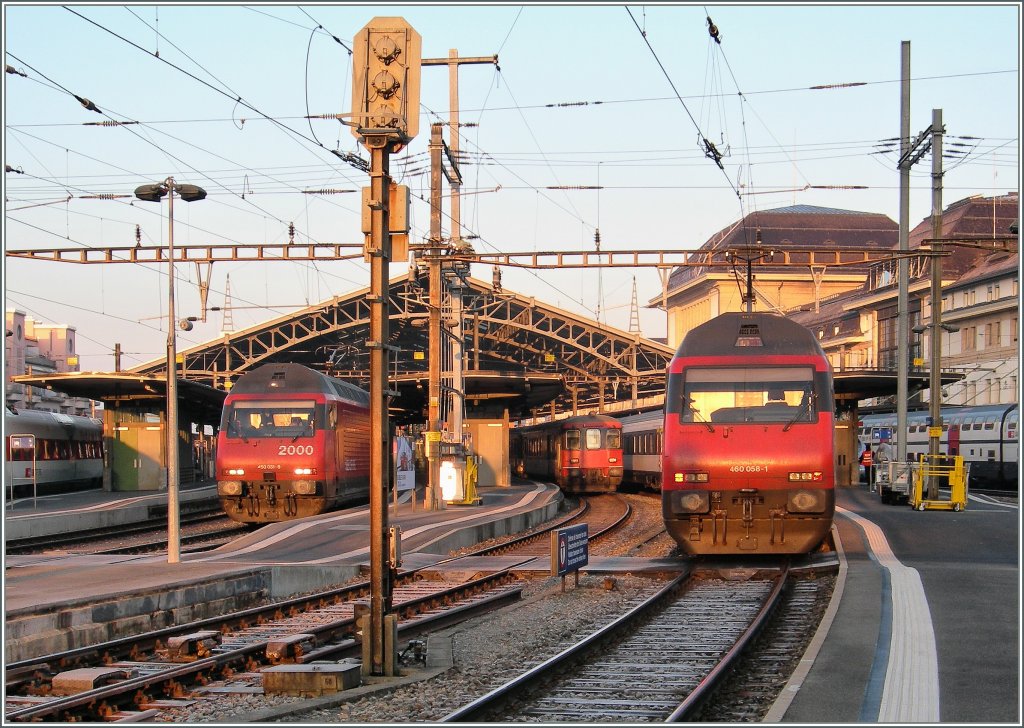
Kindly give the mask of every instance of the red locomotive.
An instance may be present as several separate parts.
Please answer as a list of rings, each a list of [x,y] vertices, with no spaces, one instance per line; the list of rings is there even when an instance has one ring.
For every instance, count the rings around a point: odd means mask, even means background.
[[[365,501],[369,496],[370,426],[369,395],[358,387],[297,364],[267,364],[241,375],[225,401],[217,447],[216,467],[219,497],[226,513],[236,521],[251,523],[274,522],[319,514],[350,502]]]
[[[510,450],[513,464],[516,474],[548,479],[558,484],[567,493],[615,492],[623,479],[623,465],[621,439],[621,424],[614,418],[597,414],[579,416],[511,430]]]
[[[833,383],[829,363],[811,331],[781,316],[769,313],[725,313],[689,332],[671,361],[667,373],[662,484],[662,509],[667,531],[687,554],[805,554],[817,548],[830,530],[834,513]]]

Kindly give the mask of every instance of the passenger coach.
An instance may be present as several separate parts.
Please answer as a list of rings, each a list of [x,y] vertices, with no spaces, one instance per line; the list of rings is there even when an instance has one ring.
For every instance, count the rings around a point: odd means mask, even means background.
[[[103,425],[100,419],[35,410],[18,410],[7,407],[4,418],[5,461],[4,486],[9,495],[32,495],[33,483],[37,494],[51,494],[91,488],[101,488],[103,477]]]
[[[520,476],[528,475],[556,482],[566,493],[595,493],[616,491],[623,478],[623,456],[621,442],[621,424],[612,417],[594,414],[578,416],[531,426],[513,429],[510,434],[510,452],[514,470]]]

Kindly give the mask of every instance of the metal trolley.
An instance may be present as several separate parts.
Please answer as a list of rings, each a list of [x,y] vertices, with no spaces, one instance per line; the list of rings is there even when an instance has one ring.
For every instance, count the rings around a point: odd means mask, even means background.
[[[912,484],[909,501],[909,505],[920,512],[927,509],[960,511],[966,509],[970,463],[965,464],[962,456],[936,455],[922,454],[918,463],[913,463]],[[930,477],[939,478],[940,497],[936,499],[928,499],[923,496]],[[948,489],[949,499],[942,499],[942,493]]]

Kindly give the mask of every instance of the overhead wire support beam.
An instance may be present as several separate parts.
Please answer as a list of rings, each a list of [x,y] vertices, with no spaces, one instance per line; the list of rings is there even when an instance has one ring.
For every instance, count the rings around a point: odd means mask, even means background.
[[[659,268],[732,266],[727,257],[729,250],[710,251],[676,250],[641,251],[555,251],[524,253],[487,253],[453,252],[442,256],[446,262],[476,263],[538,269],[566,267],[651,267]],[[218,244],[176,246],[173,254],[175,262],[211,263],[221,261],[337,261],[363,258],[363,245],[355,243],[284,244]],[[82,264],[141,263],[166,263],[168,256],[166,247],[124,247],[63,248],[6,250],[5,257]],[[771,265],[858,265],[901,257],[913,257],[935,254],[929,251],[920,251],[904,256],[893,250],[836,247],[825,250],[809,247],[791,247],[774,251],[783,259]],[[1015,244],[1016,238],[941,240],[986,248],[988,243]],[[423,260],[430,261],[437,246],[412,244],[411,249],[422,251]]]
[[[330,261],[363,258],[363,243],[259,244],[217,244],[176,246],[173,255],[176,263],[184,262],[211,263],[219,261],[294,261],[317,260]],[[168,256],[166,247],[117,247],[65,248],[6,250],[5,257],[81,264],[104,263],[166,263]]]
[[[1016,235],[1012,237],[989,237],[983,238],[979,237],[971,238],[966,237],[944,238],[926,238],[921,241],[922,245],[932,247],[936,245],[951,244],[978,249],[1005,252],[1017,252],[1019,239]]]
[[[712,251],[674,250],[644,251],[555,251],[524,253],[455,253],[445,256],[446,260],[534,269],[598,267],[646,267],[665,268],[688,267],[732,267],[731,250],[721,249]],[[855,266],[901,257],[897,251],[883,249],[871,250],[836,247],[825,250],[811,247],[789,247],[784,249],[774,248],[777,258],[767,265],[778,266],[803,265]],[[932,255],[927,250],[909,256]],[[429,260],[431,256],[425,253],[424,259]]]

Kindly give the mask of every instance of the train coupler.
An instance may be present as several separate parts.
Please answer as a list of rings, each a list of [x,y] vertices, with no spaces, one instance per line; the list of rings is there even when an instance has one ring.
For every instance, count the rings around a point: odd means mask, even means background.
[[[785,526],[786,512],[781,509],[774,509],[769,511],[770,529],[770,543],[774,545],[777,543],[785,543]],[[776,541],[776,525],[778,521],[778,531],[779,537]]]
[[[718,524],[719,516],[721,519],[721,544],[725,545],[727,538],[727,511],[723,509],[711,510],[712,524],[712,545],[719,545]]]

